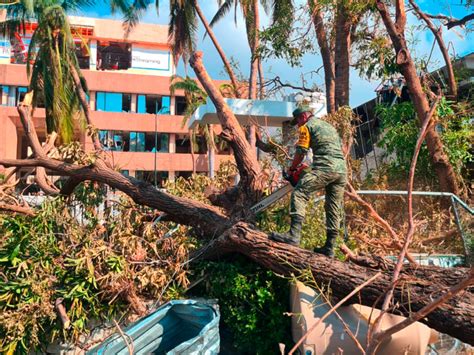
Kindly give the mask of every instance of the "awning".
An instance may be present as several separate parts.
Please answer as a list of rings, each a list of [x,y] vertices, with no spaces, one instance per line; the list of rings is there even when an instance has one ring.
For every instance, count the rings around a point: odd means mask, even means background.
[[[234,114],[241,125],[247,125],[255,123],[263,127],[281,127],[283,122],[292,119],[292,112],[297,108],[297,102],[285,101],[252,100],[244,99],[224,99],[231,110]],[[216,113],[216,109],[209,97],[205,104],[200,106],[193,114],[188,124],[188,128],[192,129],[199,124],[221,124]],[[326,105],[324,101],[312,102],[309,106],[313,109],[315,116],[320,117],[326,114]]]

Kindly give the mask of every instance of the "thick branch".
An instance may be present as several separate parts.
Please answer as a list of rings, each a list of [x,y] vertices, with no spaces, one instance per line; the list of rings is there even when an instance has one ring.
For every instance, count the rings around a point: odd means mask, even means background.
[[[82,85],[81,79],[77,71],[75,66],[71,63],[69,65],[76,89],[76,93],[79,98],[79,101],[82,107],[86,121],[88,125],[92,131],[91,137],[93,142],[94,148],[97,151],[101,151],[102,147],[97,133],[93,126],[92,121],[90,114],[90,109],[85,92]]]
[[[216,208],[197,201],[171,195],[157,189],[150,184],[127,177],[109,168],[102,160],[98,159],[94,165],[83,166],[66,163],[61,161],[47,158],[35,158],[37,159],[14,160],[8,159],[0,160],[0,165],[7,167],[12,167],[16,166],[25,167],[43,167],[64,176],[72,176],[83,181],[89,180],[104,183],[123,192],[129,196],[138,204],[144,205],[155,208],[168,214],[171,220],[184,225],[189,225],[195,227],[201,232],[209,236],[221,233],[230,226],[230,221]]]
[[[34,210],[29,207],[22,206],[16,205],[12,205],[0,203],[0,210],[7,211],[11,212],[24,214],[30,216],[35,216],[36,214]]]
[[[248,257],[255,262],[279,274],[293,277],[303,275],[310,269],[317,283],[331,286],[333,298],[340,300],[349,294],[356,287],[377,273],[377,270],[339,261],[286,244],[271,241],[264,233],[254,230],[248,225],[244,223],[238,223],[211,244],[203,256],[207,257],[216,258],[227,253],[233,253],[238,252]],[[417,265],[404,268],[402,281],[396,286],[393,300],[401,306],[396,309],[397,314],[407,316],[422,309],[430,303],[432,295],[451,287],[461,282],[470,271],[465,268],[444,269],[437,267],[428,267]],[[474,329],[472,325],[474,310],[474,294],[468,290],[462,297],[458,296],[441,305],[428,316],[420,321],[439,331],[450,335],[470,344],[474,344]],[[363,304],[371,307],[375,305],[391,284],[391,275],[393,271],[393,265],[389,263],[382,276],[360,291],[360,298],[356,296],[350,299],[350,302]]]
[[[31,103],[33,92],[30,92],[25,95],[24,101],[18,104],[17,110],[19,114],[20,120],[24,129],[26,135],[33,151],[34,157],[42,157],[46,156],[46,155],[40,142],[34,125],[31,119]]]
[[[59,193],[59,189],[53,184],[47,176],[46,171],[43,167],[37,167],[36,170],[35,176],[35,180],[38,185],[46,194],[51,195],[56,195]]]
[[[378,343],[382,342],[384,338],[385,339],[409,326],[414,323],[429,315],[430,313],[467,288],[474,285],[474,269],[471,269],[469,275],[462,281],[458,284],[454,286],[441,295],[431,303],[427,305],[417,312],[411,315],[403,321],[380,333],[377,340]]]
[[[190,62],[191,66],[194,70],[199,80],[205,89],[214,104],[216,108],[217,115],[222,126],[223,131],[222,136],[227,138],[231,147],[233,150],[239,172],[241,177],[242,185],[250,187],[250,191],[259,191],[260,189],[258,178],[260,171],[260,166],[254,154],[252,154],[252,150],[239,123],[233,113],[225,102],[223,97],[210,78],[202,63],[202,52],[195,52],[191,57]]]
[[[395,27],[384,0],[376,0],[376,5],[382,19],[393,44],[396,54],[396,61],[406,81],[417,116],[420,126],[430,108],[428,100],[424,91],[414,63],[410,55],[405,38],[404,31],[400,31]],[[439,135],[432,125],[428,130],[426,138],[426,142],[430,157],[437,175],[440,185],[441,191],[448,191],[457,194],[459,190],[457,182],[456,174],[444,150],[443,143]]]
[[[310,7],[314,5],[314,9],[312,13],[312,20],[315,28],[318,44],[320,48],[323,64],[324,71],[327,103],[327,113],[334,113],[336,109],[335,106],[335,66],[334,55],[330,47],[330,45],[322,14],[317,0],[308,0]]]
[[[395,24],[397,28],[400,32],[404,31],[406,23],[406,13],[405,9],[404,0],[396,0],[396,22]]]

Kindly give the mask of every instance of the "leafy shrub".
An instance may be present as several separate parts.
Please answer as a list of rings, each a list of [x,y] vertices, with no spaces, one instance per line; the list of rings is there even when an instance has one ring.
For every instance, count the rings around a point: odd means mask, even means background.
[[[210,262],[205,264],[202,270],[207,276],[204,286],[199,290],[205,297],[218,298],[223,324],[232,334],[232,343],[238,352],[256,354],[273,354],[278,353],[278,343],[284,343],[288,346],[291,342],[290,333],[290,317],[284,314],[288,312],[289,296],[289,284],[287,280],[276,275],[272,272],[256,265],[243,258],[239,257],[231,262]]]
[[[412,102],[404,102],[391,107],[383,105],[377,106],[376,111],[382,122],[382,127],[385,131],[379,145],[384,148],[389,155],[394,155],[394,159],[391,163],[392,173],[400,173],[407,174],[409,169],[419,131],[419,127],[414,108]],[[471,121],[472,109],[468,103],[454,103],[442,98],[437,107],[436,116],[438,120],[436,128],[440,134],[444,145],[445,151],[453,167],[459,176],[468,162],[472,160],[471,148],[473,136],[473,126]],[[420,152],[417,164],[417,174],[433,178],[434,171],[425,142]]]
[[[171,238],[161,239],[170,227],[165,224],[156,224],[146,219],[147,215],[139,210],[129,199],[121,201],[123,208],[118,214],[105,217],[106,222],[100,224],[92,206],[100,198],[94,193],[87,193],[88,187],[79,188],[77,197],[89,202],[82,209],[81,215],[86,217],[81,225],[71,212],[77,211],[79,202],[75,201],[73,210],[61,197],[45,202],[34,217],[0,215],[0,271],[2,275],[0,282],[0,352],[11,353],[27,353],[35,348],[43,353],[47,344],[57,339],[74,343],[82,335],[88,332],[91,321],[106,320],[117,315],[142,314],[146,310],[143,300],[150,299],[162,301],[179,296],[188,285],[187,272],[184,268],[188,255],[188,250],[195,248],[186,236],[186,231],[183,227]],[[71,323],[70,329],[63,329],[54,310],[54,302],[61,297]]]

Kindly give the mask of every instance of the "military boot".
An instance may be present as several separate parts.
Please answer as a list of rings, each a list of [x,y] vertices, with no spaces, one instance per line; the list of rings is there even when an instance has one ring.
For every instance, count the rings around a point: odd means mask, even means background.
[[[293,215],[291,218],[291,225],[290,229],[288,233],[282,233],[272,232],[270,235],[270,239],[280,242],[287,243],[295,246],[299,246],[300,241],[301,237],[301,233],[302,225],[304,218],[298,215]]]
[[[316,253],[322,254],[327,256],[331,258],[334,258],[334,249],[336,240],[338,233],[337,231],[327,231],[327,236],[325,244],[323,247],[315,248],[314,251]]]

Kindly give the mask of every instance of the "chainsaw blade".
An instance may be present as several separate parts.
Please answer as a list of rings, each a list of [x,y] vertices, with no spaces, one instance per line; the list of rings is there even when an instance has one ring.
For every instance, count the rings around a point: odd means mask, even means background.
[[[250,211],[254,213],[255,214],[262,211],[266,209],[279,200],[285,196],[290,192],[293,190],[293,186],[291,184],[287,184],[266,197],[250,208]]]

